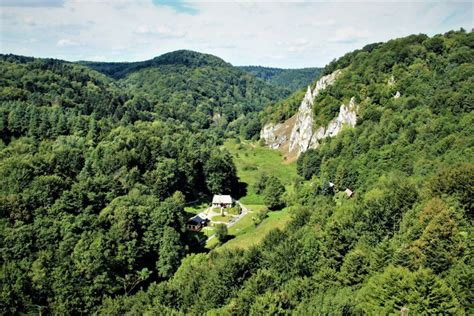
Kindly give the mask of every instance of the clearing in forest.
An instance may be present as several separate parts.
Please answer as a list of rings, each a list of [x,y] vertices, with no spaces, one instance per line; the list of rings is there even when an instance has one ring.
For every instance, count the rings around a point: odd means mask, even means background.
[[[226,149],[232,154],[240,181],[247,184],[247,194],[239,199],[243,204],[247,205],[255,204],[260,205],[264,204],[263,196],[256,194],[253,186],[261,173],[277,176],[289,191],[297,175],[296,170],[296,163],[285,163],[280,152],[261,145],[257,143],[253,143],[248,141],[243,141],[238,143],[233,139],[225,142],[223,146]]]
[[[287,208],[277,211],[270,211],[267,217],[257,226],[255,226],[252,217],[259,211],[265,208],[263,196],[255,193],[254,185],[260,174],[265,173],[278,177],[285,186],[287,191],[292,189],[292,185],[296,176],[296,163],[285,163],[284,159],[279,151],[273,150],[255,143],[246,141],[238,142],[235,140],[227,140],[223,147],[231,153],[234,159],[240,181],[247,185],[247,191],[245,195],[239,199],[249,210],[249,213],[233,226],[229,228],[229,235],[234,237],[228,241],[223,245],[219,247],[220,249],[239,248],[247,248],[260,242],[271,229],[278,228],[284,228],[287,223],[290,219],[290,213]],[[212,248],[216,247],[218,243],[217,239],[213,239],[208,242],[207,247]]]

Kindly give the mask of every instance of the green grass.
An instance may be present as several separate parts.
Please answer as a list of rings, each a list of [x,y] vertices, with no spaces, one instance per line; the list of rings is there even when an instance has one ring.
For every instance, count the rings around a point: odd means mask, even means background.
[[[252,218],[255,213],[249,213],[246,215],[238,222],[234,226],[230,227],[228,233],[235,237],[226,243],[219,247],[219,249],[235,249],[237,248],[246,249],[253,245],[258,244],[268,233],[270,231],[275,228],[284,228],[290,219],[291,217],[289,210],[286,208],[280,211],[272,211],[268,213],[268,216],[259,226],[255,227]],[[218,246],[219,241],[215,238],[206,244],[207,249],[212,249]],[[256,211],[257,211],[265,207],[264,205],[249,205],[248,207]],[[213,235],[212,231],[208,236]]]
[[[251,212],[229,230],[229,234],[237,236],[223,245],[218,249],[233,249],[237,248],[246,249],[253,245],[258,244],[272,229],[279,228],[284,228],[289,221],[291,217],[289,210],[286,208],[280,211],[275,211],[269,212],[268,216],[259,226],[255,227],[252,220],[252,214]]]
[[[263,147],[256,143],[251,143],[247,141],[243,141],[238,145],[235,140],[228,140],[224,143],[224,147],[232,154],[237,169],[237,173],[241,181],[247,184],[247,194],[239,200],[244,204],[264,204],[263,197],[255,193],[253,186],[259,175],[264,172],[268,174],[277,176],[288,189],[296,176],[296,163],[286,164],[284,162],[281,153],[275,150]]]
[[[233,235],[237,237],[245,234],[255,229],[252,218],[256,212],[257,212],[267,207],[264,205],[259,205],[249,204],[251,205],[246,205],[246,206],[250,212],[245,216],[242,219],[229,229],[229,234]]]
[[[224,216],[220,215],[216,215],[211,218],[211,221],[217,221],[227,223],[234,217],[231,216],[227,216],[229,215]]]
[[[265,208],[266,208],[266,206],[262,204],[245,204],[245,205],[250,212],[257,212]]]
[[[204,235],[208,237],[214,234],[215,230],[213,227],[212,227],[209,226],[204,228],[200,231],[205,234]]]
[[[269,212],[268,216],[259,226],[255,227],[252,218],[254,214],[265,207],[263,197],[255,193],[253,186],[259,175],[264,172],[268,174],[277,176],[282,182],[288,190],[291,190],[292,184],[296,176],[296,163],[286,164],[283,160],[281,153],[248,141],[243,141],[239,144],[234,140],[227,140],[223,145],[233,156],[237,171],[240,181],[247,184],[247,194],[239,199],[251,211],[233,226],[229,228],[229,234],[236,237],[218,248],[223,249],[247,248],[258,243],[267,235],[269,231],[275,228],[284,228],[290,219],[290,214],[287,208],[280,211]],[[206,245],[207,248],[211,249],[217,247],[219,243],[215,238]]]
[[[230,235],[237,236],[244,234],[252,229],[253,223],[252,219],[253,215],[252,213],[248,213],[248,214],[241,218],[241,220],[234,225],[235,226],[230,227],[228,231]]]
[[[185,206],[185,208],[184,208],[187,213],[194,214],[199,214],[199,213],[204,211],[208,208],[209,204],[209,203],[204,202],[200,202],[198,203],[190,204]]]

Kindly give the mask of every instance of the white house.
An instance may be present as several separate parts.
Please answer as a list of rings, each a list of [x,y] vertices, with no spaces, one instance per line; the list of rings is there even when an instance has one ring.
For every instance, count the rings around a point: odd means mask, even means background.
[[[230,195],[214,195],[212,201],[212,207],[216,208],[218,207],[223,208],[227,208],[232,207],[232,199]]]

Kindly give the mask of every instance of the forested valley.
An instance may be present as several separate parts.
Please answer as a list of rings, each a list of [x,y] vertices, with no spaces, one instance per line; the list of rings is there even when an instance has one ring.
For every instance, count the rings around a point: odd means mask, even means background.
[[[272,84],[286,89],[290,92],[304,88],[318,77],[321,73],[323,69],[321,68],[312,68],[290,69],[284,69],[267,67],[257,66],[240,66],[239,69],[247,72]]]
[[[292,214],[288,225],[270,231],[258,245],[243,249],[205,249],[187,238],[185,204],[222,192],[238,197],[247,190],[238,177],[232,155],[221,147],[225,139],[257,141],[264,122],[285,120],[295,113],[302,96],[296,87],[290,91],[264,81],[213,56],[187,51],[176,51],[142,63],[75,63],[10,55],[0,55],[0,188],[1,314],[77,314],[256,315],[343,315],[360,314],[381,315],[405,312],[414,315],[448,314],[461,315],[473,314],[473,285],[474,107],[474,33],[461,30],[431,37],[416,35],[367,46],[347,54],[325,66],[323,75],[341,69],[342,75],[315,99],[314,121],[324,125],[335,116],[341,104],[354,97],[359,107],[357,124],[300,155],[297,162],[298,176],[280,200]],[[346,187],[355,192],[351,198],[343,192]]]

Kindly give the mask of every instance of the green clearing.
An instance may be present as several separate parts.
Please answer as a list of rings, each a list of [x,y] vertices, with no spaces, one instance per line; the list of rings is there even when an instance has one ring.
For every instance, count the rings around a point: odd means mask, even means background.
[[[265,205],[246,205],[246,206],[250,212],[239,220],[235,225],[229,228],[229,234],[238,237],[254,230],[255,228],[254,223],[253,225],[252,217],[254,216],[255,212],[259,211],[264,208],[265,208]]]
[[[247,194],[239,200],[245,205],[256,204],[264,204],[263,197],[255,193],[253,186],[259,175],[264,172],[268,174],[277,176],[282,182],[286,186],[287,190],[291,188],[291,185],[296,176],[296,163],[285,164],[280,152],[262,146],[257,143],[253,143],[246,141],[238,143],[234,139],[225,141],[223,146],[232,154],[237,169],[237,173],[241,181],[247,184]]]
[[[236,236],[218,249],[234,249],[238,248],[245,249],[257,244],[273,229],[278,228],[284,228],[289,221],[291,217],[291,215],[288,208],[278,211],[269,212],[268,216],[259,226],[255,227],[252,220],[252,213],[247,214],[241,221],[229,229],[229,234]]]
[[[237,223],[233,226],[229,228],[229,234],[235,237],[219,247],[223,249],[247,248],[258,243],[274,228],[283,228],[290,219],[290,211],[286,208],[280,211],[273,211],[269,212],[268,216],[259,226],[255,227],[252,218],[255,213],[265,208],[263,196],[256,194],[253,186],[260,174],[264,172],[268,174],[277,176],[285,186],[288,191],[292,190],[292,185],[293,181],[297,175],[296,170],[296,163],[286,164],[283,160],[281,153],[258,144],[245,141],[239,143],[234,140],[227,140],[222,146],[232,154],[237,169],[237,173],[241,181],[247,184],[247,194],[239,199],[248,208],[250,212]],[[210,249],[214,248],[219,245],[217,239],[212,239],[206,246]],[[214,218],[211,220],[220,220]]]

